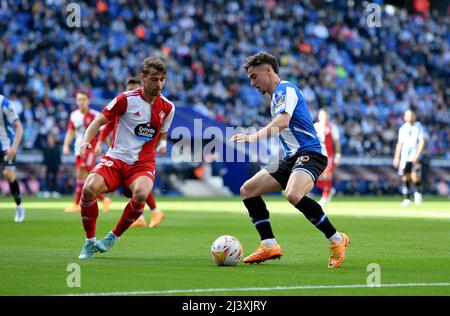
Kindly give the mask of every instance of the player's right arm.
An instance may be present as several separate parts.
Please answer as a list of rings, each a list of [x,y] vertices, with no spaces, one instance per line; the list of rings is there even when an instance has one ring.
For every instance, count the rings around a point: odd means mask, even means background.
[[[80,156],[84,158],[84,153],[86,149],[91,149],[91,146],[92,147],[90,143],[94,137],[96,137],[97,134],[101,126],[102,126],[108,122],[109,120],[105,115],[101,114],[96,118],[94,119],[88,127],[83,137],[83,138],[80,150]]]
[[[398,141],[396,145],[393,162],[393,166],[394,168],[398,168],[399,167],[400,155],[403,144],[402,133],[402,129],[400,129],[398,139]]]
[[[109,147],[111,143],[110,139],[108,137],[114,128],[115,121],[111,119],[100,131],[100,133],[98,137],[98,141],[96,145],[95,152],[96,154],[100,154],[102,150],[102,147],[104,141],[107,145]]]
[[[75,133],[75,131],[72,124],[71,125],[71,121],[69,121],[69,126],[66,132],[63,145],[63,154],[65,155],[69,155],[70,153],[70,147],[69,147],[73,140]]]
[[[126,112],[127,108],[127,96],[123,93],[113,99],[102,111],[100,115],[95,118],[89,126],[84,134],[80,150],[80,156],[83,157],[85,150],[91,148],[90,142],[97,134],[101,126],[102,126],[108,122],[113,120],[117,117],[122,115]]]

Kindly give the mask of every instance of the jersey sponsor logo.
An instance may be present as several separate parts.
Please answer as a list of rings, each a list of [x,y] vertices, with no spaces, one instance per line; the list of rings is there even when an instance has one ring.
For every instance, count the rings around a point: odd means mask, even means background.
[[[109,110],[111,110],[113,108],[117,101],[117,98],[115,98],[105,107]]]
[[[143,124],[137,125],[134,130],[134,132],[138,139],[144,142],[147,142],[152,141],[155,136],[157,132],[156,128],[155,128],[149,123],[145,123]]]

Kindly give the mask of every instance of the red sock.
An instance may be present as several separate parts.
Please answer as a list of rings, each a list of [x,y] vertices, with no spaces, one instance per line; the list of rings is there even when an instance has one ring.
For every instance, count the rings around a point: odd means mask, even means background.
[[[156,203],[154,196],[152,192],[151,191],[146,200],[146,202],[149,206],[151,210],[155,209],[157,208]]]
[[[332,186],[332,179],[326,179],[328,180],[323,180],[323,192],[322,196],[326,199],[328,199]]]
[[[84,180],[77,180],[76,183],[76,188],[74,202],[76,204],[80,204],[80,200],[83,186],[84,186]]]
[[[96,233],[96,224],[98,216],[98,206],[96,198],[91,200],[85,200],[81,197],[80,203],[81,209],[81,213],[82,221],[85,232],[88,239],[95,237]]]
[[[145,203],[143,204],[138,204],[132,199],[129,200],[131,201],[127,204],[121,217],[115,228],[111,231],[118,237],[119,237],[128,229],[131,224],[141,216],[145,207]]]
[[[100,194],[97,196],[98,200],[99,198],[102,202],[104,198],[104,194]]]

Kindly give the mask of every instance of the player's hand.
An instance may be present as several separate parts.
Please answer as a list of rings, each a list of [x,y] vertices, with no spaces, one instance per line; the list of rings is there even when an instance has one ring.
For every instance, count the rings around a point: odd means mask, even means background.
[[[163,156],[165,155],[167,151],[167,147],[163,146],[159,148],[157,148],[156,153],[159,156]]]
[[[96,145],[94,151],[96,155],[100,154],[102,151],[102,142],[98,141]]]
[[[16,155],[17,150],[13,148],[11,148],[6,151],[6,155],[9,161],[15,160],[14,159]]]
[[[419,158],[420,157],[416,156],[412,159],[412,164],[415,165],[417,165],[419,162]]]
[[[84,158],[85,154],[85,152],[87,149],[91,149],[92,147],[93,146],[89,143],[82,143],[81,147],[80,148],[80,157]]]
[[[339,165],[341,161],[341,154],[339,153],[337,153],[334,158],[334,161],[335,165]]]
[[[251,135],[243,134],[234,134],[230,139],[231,142],[247,142],[249,143],[254,142],[258,139],[257,138],[256,134],[249,134]]]
[[[67,146],[63,146],[63,155],[70,155],[70,148]]]
[[[399,160],[398,159],[394,159],[392,165],[393,163],[393,167],[397,169],[399,165]]]

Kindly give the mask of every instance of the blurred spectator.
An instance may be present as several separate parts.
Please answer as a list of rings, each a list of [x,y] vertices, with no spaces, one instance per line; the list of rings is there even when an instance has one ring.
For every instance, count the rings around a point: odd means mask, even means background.
[[[53,197],[58,197],[59,195],[57,182],[59,170],[61,162],[61,141],[59,137],[59,131],[54,129],[47,136],[47,141],[45,146],[43,150],[44,162],[46,169],[46,192],[43,194],[50,195]]]

